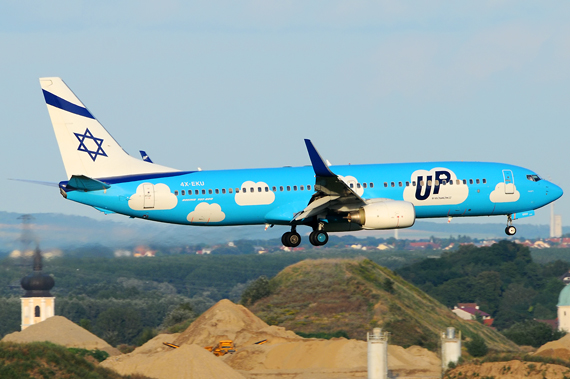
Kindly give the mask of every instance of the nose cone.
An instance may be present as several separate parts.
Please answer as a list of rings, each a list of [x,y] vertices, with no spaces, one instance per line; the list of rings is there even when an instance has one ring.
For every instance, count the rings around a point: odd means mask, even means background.
[[[551,201],[555,201],[563,195],[563,190],[558,186],[553,183],[549,182],[547,187],[547,191],[548,195],[551,199]]]

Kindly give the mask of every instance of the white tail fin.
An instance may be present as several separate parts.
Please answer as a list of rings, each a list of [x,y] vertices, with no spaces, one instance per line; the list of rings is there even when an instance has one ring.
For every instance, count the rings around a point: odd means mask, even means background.
[[[74,175],[83,175],[93,178],[98,178],[178,171],[174,169],[142,161],[128,155],[99,122],[94,117],[60,78],[54,77],[52,78],[40,78],[41,85],[68,178]]]

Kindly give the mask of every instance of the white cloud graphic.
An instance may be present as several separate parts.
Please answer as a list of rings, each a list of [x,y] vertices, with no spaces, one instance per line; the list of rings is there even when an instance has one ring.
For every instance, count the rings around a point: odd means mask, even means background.
[[[240,188],[240,192],[235,194],[235,200],[237,204],[241,206],[254,205],[264,205],[273,203],[275,199],[275,194],[269,189],[266,193],[265,188],[269,186],[263,182],[259,182],[247,181],[242,184]],[[243,192],[244,187],[247,191]],[[258,190],[261,189],[261,192]]]
[[[520,199],[520,191],[516,190],[516,186],[512,183],[509,184],[509,192],[513,193],[506,194],[505,182],[501,182],[496,185],[495,190],[491,192],[490,197],[490,201],[495,203],[514,202]]]
[[[360,188],[356,188],[358,187],[357,185],[358,181],[355,177],[351,176],[344,176],[344,177],[339,175],[338,178],[342,180],[344,182],[350,187],[351,182],[353,185],[352,189],[357,195],[362,196],[364,192],[364,190],[361,184]]]
[[[178,201],[177,196],[171,193],[170,188],[165,184],[161,183],[154,185],[151,183],[142,183],[137,188],[136,193],[131,196],[128,202],[129,207],[134,210],[166,210],[174,208],[177,204]]]
[[[451,205],[463,203],[467,199],[469,192],[469,186],[462,183],[458,185],[456,173],[446,168],[437,167],[430,170],[418,170],[413,172],[410,179],[410,184],[416,183],[416,187],[412,185],[405,187],[403,195],[404,200],[412,203],[416,206],[429,205]],[[441,184],[444,180],[447,184]],[[448,183],[453,180],[453,184]]]
[[[219,204],[215,203],[210,204],[205,202],[202,202],[197,205],[194,211],[188,214],[187,219],[190,223],[202,223],[219,222],[225,219],[225,213],[221,211],[221,207]]]

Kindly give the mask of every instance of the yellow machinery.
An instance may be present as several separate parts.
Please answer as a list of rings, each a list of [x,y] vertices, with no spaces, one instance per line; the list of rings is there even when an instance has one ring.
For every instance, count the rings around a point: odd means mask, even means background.
[[[215,346],[208,346],[204,348],[213,353],[214,355],[219,356],[223,356],[226,354],[235,352],[235,348],[234,344],[232,340],[222,340]]]

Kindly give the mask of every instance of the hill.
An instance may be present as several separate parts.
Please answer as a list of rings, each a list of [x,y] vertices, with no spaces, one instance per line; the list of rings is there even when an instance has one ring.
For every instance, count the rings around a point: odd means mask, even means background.
[[[99,366],[77,355],[64,347],[47,342],[37,342],[24,344],[4,342],[0,342],[0,378],[17,378],[21,379],[30,378],[60,378],[81,379],[85,378],[96,379],[118,379],[122,378],[143,379],[147,377],[141,375],[123,376],[116,373],[110,370]]]
[[[334,259],[323,259],[319,260],[306,260],[288,267],[269,281],[270,295],[257,301],[249,308],[258,316],[270,324],[282,326],[296,332],[333,334],[342,332],[354,339],[365,339],[368,331],[375,327],[380,327],[391,333],[390,343],[407,347],[413,345],[418,345],[435,351],[438,345],[440,333],[450,326],[460,330],[465,337],[471,337],[477,334],[482,336],[490,348],[501,351],[517,350],[516,345],[497,332],[476,322],[469,322],[459,319],[446,307],[386,268],[382,267],[367,259],[354,260]]]

